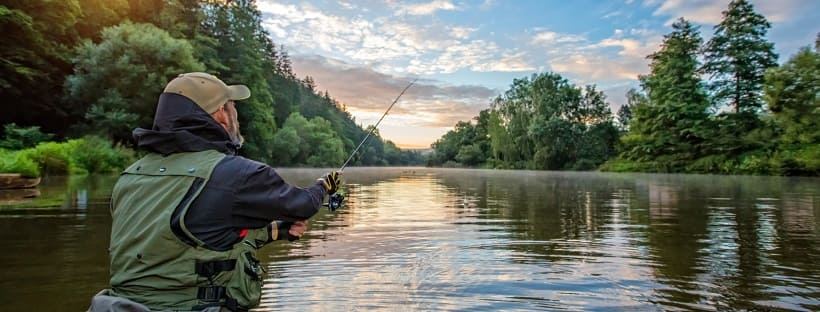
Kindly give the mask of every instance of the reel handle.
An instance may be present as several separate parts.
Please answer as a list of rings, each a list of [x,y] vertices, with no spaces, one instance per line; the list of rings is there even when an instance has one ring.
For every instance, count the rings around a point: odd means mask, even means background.
[[[335,212],[338,208],[339,209],[343,207],[345,197],[339,193],[335,193],[329,196],[328,202],[323,204],[323,206],[328,207],[328,208],[331,212]]]

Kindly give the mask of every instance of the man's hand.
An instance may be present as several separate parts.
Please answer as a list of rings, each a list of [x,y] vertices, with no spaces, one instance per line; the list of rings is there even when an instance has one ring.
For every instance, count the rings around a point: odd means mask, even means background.
[[[292,235],[290,236],[300,237],[303,235],[307,228],[307,221],[296,221],[289,227],[288,234]]]
[[[338,191],[339,186],[341,183],[341,173],[337,171],[334,171],[329,173],[325,176],[317,180],[322,182],[323,186],[326,188],[327,192],[331,195]]]

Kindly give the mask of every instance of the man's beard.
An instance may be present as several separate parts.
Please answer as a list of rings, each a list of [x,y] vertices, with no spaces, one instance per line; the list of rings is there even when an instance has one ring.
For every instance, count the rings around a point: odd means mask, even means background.
[[[244,142],[244,139],[240,131],[238,119],[235,114],[229,114],[229,128],[228,133],[230,138],[233,143],[237,145],[237,147],[241,147]]]

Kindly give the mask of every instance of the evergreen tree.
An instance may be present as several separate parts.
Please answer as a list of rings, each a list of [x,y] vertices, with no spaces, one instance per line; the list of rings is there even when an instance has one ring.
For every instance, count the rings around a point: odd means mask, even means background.
[[[697,56],[702,40],[697,29],[689,22],[681,18],[672,25],[673,31],[666,35],[659,51],[647,56],[650,61],[650,74],[639,78],[648,100],[642,105],[636,105],[629,135],[624,141],[626,158],[639,161],[657,161],[659,171],[682,171],[685,165],[701,156],[700,145],[705,139],[706,131],[704,124],[708,116],[707,111],[709,103],[698,73],[698,63]]]
[[[246,142],[241,151],[243,155],[266,162],[273,158],[273,151],[270,144],[276,131],[276,124],[274,116],[274,100],[266,80],[266,60],[263,42],[259,41],[260,36],[268,36],[261,25],[261,15],[253,0],[239,0],[227,2],[209,2],[204,5],[205,18],[202,26],[204,34],[217,42],[214,55],[224,67],[208,69],[227,83],[240,83],[248,86],[252,94],[250,98],[241,102],[237,107],[239,119]],[[205,61],[207,65],[217,63]]]
[[[704,73],[709,74],[712,80],[711,85],[712,97],[717,105],[731,105],[735,112],[758,112],[762,106],[761,93],[765,70],[776,65],[778,56],[774,51],[774,45],[766,39],[767,31],[771,26],[765,17],[755,12],[752,4],[747,0],[733,0],[726,11],[723,11],[723,20],[716,26],[714,35],[707,44],[704,50],[705,63],[702,69]],[[753,117],[753,114],[746,114]]]

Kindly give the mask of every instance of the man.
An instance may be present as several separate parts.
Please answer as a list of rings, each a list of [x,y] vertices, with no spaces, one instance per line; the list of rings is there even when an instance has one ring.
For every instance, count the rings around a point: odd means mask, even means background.
[[[174,78],[160,95],[152,129],[135,129],[134,134],[138,146],[151,152],[125,170],[114,187],[111,201],[112,227],[110,246],[110,289],[98,294],[92,301],[91,311],[144,311],[153,310],[196,311],[243,311],[257,306],[260,301],[263,269],[256,257],[256,250],[275,239],[296,239],[306,231],[306,221],[320,210],[324,196],[335,192],[340,182],[339,173],[331,172],[306,189],[288,185],[270,166],[235,155],[242,142],[234,101],[249,98],[250,92],[245,85],[227,85],[216,77],[205,73],[186,73]]]

